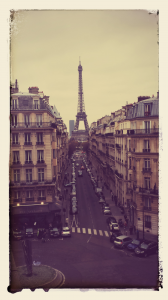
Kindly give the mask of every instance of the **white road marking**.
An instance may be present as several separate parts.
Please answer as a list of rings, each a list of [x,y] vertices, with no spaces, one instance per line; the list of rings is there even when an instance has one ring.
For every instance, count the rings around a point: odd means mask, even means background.
[[[75,227],[72,227],[72,232],[75,232]]]
[[[80,228],[77,228],[77,232],[80,233]]]
[[[88,234],[91,234],[91,230],[92,229],[88,228]]]
[[[107,231],[104,231],[105,234],[108,238],[109,236],[109,235]]]
[[[97,230],[95,229],[93,229],[94,235],[97,235]]]
[[[89,242],[92,236],[93,235],[91,235],[88,240],[87,243]]]
[[[84,228],[82,228],[83,233],[86,233],[86,229]]]
[[[103,235],[103,234],[102,230],[99,230],[99,233],[102,237]]]

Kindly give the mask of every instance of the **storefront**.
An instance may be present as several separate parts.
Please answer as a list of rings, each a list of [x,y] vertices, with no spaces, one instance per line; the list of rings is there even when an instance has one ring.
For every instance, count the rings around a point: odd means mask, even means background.
[[[35,228],[41,228],[39,227],[48,228],[50,223],[51,224],[55,223],[57,220],[61,220],[61,214],[62,204],[59,200],[55,203],[51,202],[51,203],[38,204],[24,205],[23,204],[18,206],[11,206],[10,211],[10,222],[12,227],[18,227],[22,230],[25,226],[29,226]]]

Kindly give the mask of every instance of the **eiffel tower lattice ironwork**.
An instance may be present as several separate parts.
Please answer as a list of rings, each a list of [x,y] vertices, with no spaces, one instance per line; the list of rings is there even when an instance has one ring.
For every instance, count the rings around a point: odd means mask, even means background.
[[[84,121],[85,128],[85,132],[88,133],[89,129],[88,123],[87,120],[87,116],[85,110],[84,100],[83,93],[82,74],[82,71],[83,69],[81,65],[81,62],[79,61],[78,71],[79,73],[79,78],[78,95],[78,106],[77,111],[76,120],[74,128],[74,130],[79,130],[79,123],[80,121]]]

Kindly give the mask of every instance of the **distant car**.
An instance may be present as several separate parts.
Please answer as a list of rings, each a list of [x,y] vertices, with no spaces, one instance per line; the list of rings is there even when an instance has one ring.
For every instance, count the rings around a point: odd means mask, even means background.
[[[112,220],[114,223],[117,223],[116,218],[112,216],[110,217],[108,217],[106,221],[106,222],[109,226],[109,224]]]
[[[60,230],[57,228],[51,228],[49,231],[50,237],[59,237],[60,235]]]
[[[26,228],[25,233],[27,237],[33,237],[34,233],[33,228]]]
[[[71,237],[71,232],[69,227],[63,227],[61,232],[61,236],[64,237]]]
[[[14,229],[16,230],[13,230],[12,235],[14,240],[21,240],[23,237],[22,231],[18,229]]]
[[[140,245],[143,241],[144,240],[140,240],[134,239],[134,241],[133,239],[131,243],[127,245],[127,249],[131,251],[134,251],[137,247],[141,246]]]
[[[104,199],[102,198],[100,198],[99,201],[100,205],[102,203],[106,203]]]
[[[78,209],[77,206],[71,206],[70,209],[70,214],[72,215],[73,214],[77,214],[78,213]]]
[[[103,212],[104,215],[111,215],[112,214],[110,209],[104,209]]]
[[[110,242],[112,242],[112,244],[117,237],[122,235],[121,231],[119,230],[111,233],[113,234],[110,236]]]
[[[133,239],[128,236],[122,235],[117,237],[116,238],[114,241],[114,246],[118,248],[122,248],[122,249],[126,247],[132,240]]]
[[[155,242],[149,241],[145,241],[141,243],[140,246],[137,247],[134,252],[135,254],[135,255],[139,256],[143,256],[146,257],[151,254],[158,253],[158,244]]]
[[[76,166],[79,166],[78,162],[77,164],[76,162]]]
[[[78,177],[82,177],[83,175],[82,171],[80,169],[78,172]]]
[[[81,166],[81,170],[85,169],[84,168],[84,166]]]

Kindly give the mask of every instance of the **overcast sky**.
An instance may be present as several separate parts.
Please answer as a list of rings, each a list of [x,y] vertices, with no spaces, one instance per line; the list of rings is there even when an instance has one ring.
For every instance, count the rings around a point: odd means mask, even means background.
[[[128,102],[129,103],[137,102],[137,97],[147,95],[149,96],[156,95],[158,90],[158,46],[157,25],[158,17],[154,14],[150,14],[145,10],[135,10],[63,11],[56,10],[36,11],[18,11],[15,15],[11,36],[11,80],[13,84],[18,79],[19,89],[22,92],[27,92],[30,86],[39,86],[39,91],[43,91],[45,95],[50,96],[50,106],[55,104],[69,131],[69,120],[76,120],[78,97],[78,75],[79,55],[81,58],[81,64],[83,68],[83,87],[85,108],[89,125],[93,122],[106,115],[110,115],[114,111],[119,109]],[[81,130],[84,124],[80,124]]]

